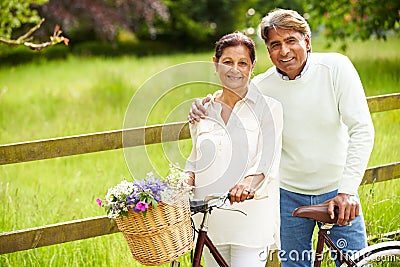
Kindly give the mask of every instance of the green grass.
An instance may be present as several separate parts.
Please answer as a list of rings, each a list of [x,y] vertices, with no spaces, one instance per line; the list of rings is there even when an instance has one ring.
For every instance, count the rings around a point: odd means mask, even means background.
[[[133,95],[154,74],[176,64],[195,61],[211,61],[212,52],[197,54],[181,54],[169,56],[105,58],[82,58],[70,57],[62,61],[52,61],[0,68],[0,143],[3,144],[118,129],[123,127],[125,113]],[[118,150],[61,158],[0,166],[0,231],[5,232],[94,216],[103,215],[104,211],[96,205],[95,198],[104,196],[107,188],[130,176],[122,150]],[[121,234],[112,235],[4,255],[0,255],[0,266],[141,266],[133,260]],[[345,54],[349,56],[359,71],[367,96],[399,92],[400,62],[399,39],[390,39],[389,42],[373,41],[365,43],[351,43]],[[400,229],[400,180],[359,187],[359,191],[364,210],[368,233],[375,234]],[[375,146],[369,164],[375,166],[400,160],[399,140],[400,110],[373,114],[373,119],[376,130]],[[150,113],[148,124],[185,120],[190,100],[214,89],[194,85],[189,88],[176,88],[161,97]],[[167,160],[160,156],[167,150],[169,159],[182,163],[190,148],[190,140],[169,143],[162,147],[154,145],[148,146],[149,158],[161,171]],[[258,47],[256,73],[260,73],[271,65],[264,46],[259,42]],[[145,98],[152,99],[162,94],[158,91],[164,81],[159,81],[151,90],[146,91]],[[133,106],[139,121],[144,121],[142,111],[148,116],[144,101]],[[137,166],[144,166],[145,159],[137,155],[131,159]],[[313,44],[313,51],[325,50],[320,40],[316,39]],[[141,172],[148,172],[148,167],[142,167],[134,176],[141,177]],[[143,153],[143,148],[133,148],[134,155]],[[173,109],[178,103],[180,108]]]

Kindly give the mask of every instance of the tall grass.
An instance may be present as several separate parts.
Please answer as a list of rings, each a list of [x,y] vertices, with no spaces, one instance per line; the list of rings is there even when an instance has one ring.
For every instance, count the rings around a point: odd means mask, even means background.
[[[211,61],[212,52],[199,54],[185,54],[169,56],[107,58],[82,58],[70,57],[63,61],[35,63],[0,69],[0,143],[5,144],[9,143],[110,130],[122,128],[126,110],[134,93],[154,74],[176,64],[194,61]],[[104,211],[96,205],[95,198],[104,196],[107,188],[120,181],[123,177],[131,178],[122,150],[118,150],[31,162],[0,166],[0,231],[4,232],[94,216],[103,215]],[[0,256],[0,266],[142,266],[133,260],[121,235],[116,234],[96,238],[14,253]],[[346,53],[350,57],[360,73],[367,95],[399,92],[400,62],[399,39],[390,39],[389,42],[372,41],[365,43],[352,43]],[[400,181],[392,181],[360,187],[359,192],[363,206],[369,235],[400,229]],[[399,150],[400,110],[373,114],[373,119],[376,130],[375,146],[370,160],[369,167],[400,160]],[[154,164],[162,169],[167,159],[158,156],[165,151],[180,151],[171,158],[183,160],[190,148],[190,140],[169,143],[164,148],[154,145],[148,146],[148,154]],[[157,116],[174,108],[174,102],[179,103],[198,94],[202,95],[206,93],[195,89],[186,93],[181,89],[178,94],[163,97],[152,112],[150,119],[156,123]],[[264,47],[260,42],[258,46],[256,73],[260,73],[271,65]],[[187,113],[178,112],[169,120],[184,121]],[[326,50],[317,38],[312,46],[314,51]],[[136,156],[133,160],[140,166],[145,159]],[[187,103],[179,109],[186,111]],[[139,151],[143,148],[134,148],[132,152]],[[133,175],[140,179],[139,171]]]

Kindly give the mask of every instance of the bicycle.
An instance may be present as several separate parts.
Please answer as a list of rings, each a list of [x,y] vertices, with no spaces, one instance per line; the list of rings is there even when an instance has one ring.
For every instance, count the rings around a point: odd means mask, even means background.
[[[343,252],[329,237],[329,231],[337,221],[337,217],[331,219],[328,213],[328,204],[323,203],[318,205],[304,206],[298,208],[293,212],[293,216],[307,218],[315,220],[322,224],[318,232],[317,246],[314,259],[314,267],[320,267],[323,257],[323,250],[325,243],[329,250],[336,253],[338,261],[342,264],[341,267],[382,266],[400,266],[400,241],[389,241],[383,242],[369,246],[363,249],[351,256]],[[220,267],[229,267],[207,234],[208,222],[208,217],[213,208],[220,208],[229,198],[229,193],[221,195],[212,195],[208,196],[203,200],[190,200],[190,207],[192,214],[203,213],[203,218],[200,227],[197,231],[198,235],[197,241],[194,250],[194,255],[192,258],[192,267],[201,267],[200,263],[204,247],[205,245],[209,248],[212,255]],[[179,267],[181,262],[173,261],[170,267]],[[335,214],[338,214],[338,208],[335,206]],[[268,252],[264,252],[266,255],[259,255],[268,257]],[[386,263],[393,264],[391,265],[383,265]],[[214,204],[210,203],[215,200]]]
[[[204,246],[207,246],[209,249],[211,254],[219,265],[221,267],[229,267],[229,266],[217,249],[208,235],[208,219],[211,212],[214,208],[221,208],[226,201],[230,198],[229,192],[224,194],[220,194],[210,195],[206,196],[204,200],[190,200],[190,207],[192,214],[192,216],[198,213],[203,213],[202,221],[198,230],[193,226],[198,235],[192,258],[192,267],[201,267],[201,259],[203,252]],[[176,261],[171,262],[171,267],[180,267],[180,262]],[[244,213],[239,210],[231,210],[235,211]]]
[[[340,262],[341,267],[378,266],[400,266],[400,241],[389,241],[383,242],[369,246],[363,249],[351,256],[343,252],[329,237],[329,231],[334,225],[337,220],[337,216],[332,220],[328,214],[328,204],[326,203],[314,205],[298,207],[293,213],[293,216],[312,219],[317,221],[322,224],[319,229],[316,250],[314,259],[314,267],[320,267],[323,256],[323,252],[324,244],[326,244],[329,250],[336,254],[336,259]],[[335,214],[338,214],[338,207],[335,207]]]

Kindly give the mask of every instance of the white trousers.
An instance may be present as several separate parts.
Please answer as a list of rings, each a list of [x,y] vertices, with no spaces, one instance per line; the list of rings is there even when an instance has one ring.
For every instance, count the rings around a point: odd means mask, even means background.
[[[266,263],[266,259],[260,259],[259,255],[263,250],[263,248],[253,248],[242,246],[236,245],[232,245],[226,244],[228,245],[218,245],[216,246],[218,250],[225,260],[230,267],[265,267]],[[204,260],[207,267],[219,267],[215,260],[209,251],[209,249],[205,247],[204,250]]]

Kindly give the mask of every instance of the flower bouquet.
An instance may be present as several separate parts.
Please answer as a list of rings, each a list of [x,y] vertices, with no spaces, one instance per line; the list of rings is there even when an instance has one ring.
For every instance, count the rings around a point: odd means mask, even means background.
[[[148,174],[145,179],[133,182],[129,182],[125,180],[108,190],[104,200],[98,199],[96,200],[98,204],[106,209],[107,216],[115,220],[119,229],[123,234],[127,242],[133,256],[136,260],[145,265],[158,265],[172,261],[189,251],[193,248],[193,235],[191,227],[190,216],[189,197],[192,188],[188,183],[189,176],[174,166],[170,166],[170,174],[163,180],[154,177],[152,173]]]

